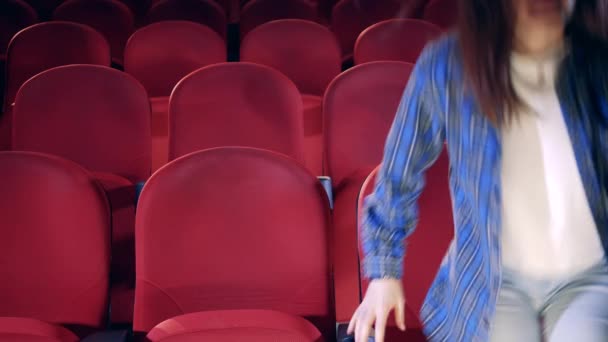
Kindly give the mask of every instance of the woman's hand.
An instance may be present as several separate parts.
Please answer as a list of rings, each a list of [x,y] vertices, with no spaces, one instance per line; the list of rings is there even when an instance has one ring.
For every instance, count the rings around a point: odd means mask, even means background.
[[[355,333],[355,342],[367,342],[375,322],[375,342],[384,342],[385,331],[388,317],[391,311],[395,310],[395,317],[397,326],[403,331],[406,329],[405,324],[404,312],[405,308],[405,299],[401,281],[396,279],[380,279],[371,281],[364,299],[356,311],[351,320],[348,329],[349,334]]]

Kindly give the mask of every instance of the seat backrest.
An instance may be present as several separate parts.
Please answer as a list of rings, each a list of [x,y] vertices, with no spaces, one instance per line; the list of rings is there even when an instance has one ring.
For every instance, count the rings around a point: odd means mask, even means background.
[[[343,56],[348,59],[352,54],[356,40],[360,33],[370,26],[378,22],[393,18],[400,18],[409,17],[413,14],[415,1],[383,0],[342,0],[333,7],[331,21],[331,27],[341,45]]]
[[[204,25],[188,21],[164,21],[151,24],[140,29],[131,36],[125,48],[124,68],[126,72],[132,75],[142,83],[151,97],[169,96],[175,85],[185,76],[201,67],[226,61],[226,50],[225,41],[214,31]]]
[[[251,31],[262,24],[275,20],[282,19],[300,19],[314,21],[318,21],[318,11],[315,4],[307,0],[251,0],[244,5],[241,11],[240,28],[241,40]]]
[[[0,316],[34,318],[48,322],[92,328],[101,328],[106,320],[110,254],[110,212],[105,196],[91,175],[78,165],[57,157],[25,152],[0,152],[0,177],[3,186],[0,195],[0,217],[2,217],[0,247],[0,272],[3,280],[0,284]]]
[[[208,26],[219,34],[222,38],[226,38],[227,22],[227,18],[226,14],[221,6],[213,0],[161,0],[154,3],[148,12],[147,17],[147,22],[150,23],[169,20],[183,20],[196,22]]]
[[[407,251],[404,263],[404,272],[407,276],[403,277],[403,284],[407,298],[406,317],[410,320],[406,323],[409,328],[420,328],[419,313],[425,298],[441,262],[453,237],[454,227],[448,177],[449,159],[446,151],[443,151],[435,163],[427,170],[425,186],[418,200],[419,212],[419,219],[416,230],[407,240]],[[378,170],[377,168],[368,178],[362,187],[358,203],[358,218],[359,228],[363,219],[365,198],[373,192]],[[369,283],[367,279],[362,279],[362,288],[365,292]],[[359,243],[360,260],[364,260],[364,254]],[[390,320],[391,325],[394,320]]]
[[[282,155],[263,150],[232,147],[195,152],[168,164],[152,176],[143,189],[139,202],[136,220],[136,291],[134,321],[134,331],[146,332],[165,319],[187,313],[214,310],[251,309],[274,310],[294,315],[304,316],[314,322],[331,321],[330,266],[328,253],[329,211],[327,196],[318,180],[303,167]]]
[[[11,39],[18,31],[37,22],[38,18],[37,14],[33,8],[25,2],[21,0],[5,0],[0,3],[0,55],[4,55]]]
[[[102,35],[90,27],[81,24],[65,22],[48,22],[34,25],[21,31],[12,39],[7,52],[7,78],[5,102],[5,109],[12,104],[18,90],[26,80],[43,71],[58,66],[72,64],[93,64],[110,66],[110,49],[108,43]]]
[[[169,106],[169,160],[173,159],[198,150],[224,146],[245,146],[261,148],[285,154],[299,161],[303,161],[303,129],[302,98],[295,85],[283,75],[269,67],[242,62],[218,64],[202,68],[192,73],[179,82],[171,96]]]
[[[128,6],[117,0],[68,0],[62,4],[53,12],[53,20],[76,22],[90,26],[104,35],[110,45],[113,60],[118,63],[122,64],[123,53],[124,47],[129,37],[135,30],[135,24],[134,17]]]
[[[283,19],[264,24],[256,28],[247,35],[241,46],[241,60],[267,65],[283,73],[291,79],[302,93],[322,96],[329,84],[341,71],[341,54],[339,46],[332,32],[324,26],[310,21],[295,19]]]
[[[94,172],[103,172],[116,174],[135,182],[144,180],[150,175],[151,161],[150,107],[146,91],[131,75],[107,67],[88,65],[68,65],[48,70],[34,77],[24,84],[17,95],[13,112],[13,149],[18,150],[35,151],[58,155],[76,162]]]
[[[459,11],[458,6],[458,1],[450,0],[430,0],[425,7],[423,15],[423,19],[432,23],[438,26],[444,30],[448,30],[452,28],[457,24]]]
[[[425,21],[413,19],[390,19],[376,24],[363,31],[356,42],[354,54],[354,60],[355,64],[360,64],[373,61],[401,61],[415,64],[417,59],[427,43],[441,35],[441,29],[433,24]]]
[[[327,173],[332,179],[333,183],[336,187],[345,180],[363,170],[367,172],[375,167],[381,160],[387,135],[393,121],[412,69],[412,64],[401,62],[387,61],[389,62],[372,62],[357,66],[341,74],[330,85],[325,95],[323,108],[324,122],[325,153],[324,158]]]

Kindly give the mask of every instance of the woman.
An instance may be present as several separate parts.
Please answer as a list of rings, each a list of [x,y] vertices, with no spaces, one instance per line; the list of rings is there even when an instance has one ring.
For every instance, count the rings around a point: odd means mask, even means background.
[[[365,254],[364,271],[373,280],[349,327],[357,342],[367,340],[374,324],[376,341],[382,342],[389,313],[394,310],[398,327],[404,331],[404,296],[401,284],[402,271],[405,238],[414,231],[417,215],[416,200],[423,187],[423,174],[445,147],[450,157],[450,184],[454,209],[455,236],[421,310],[424,332],[430,341],[553,342],[571,341],[592,342],[608,341],[608,268],[606,261],[608,242],[608,55],[606,27],[607,0],[461,0],[461,18],[458,32],[429,46],[420,58],[413,72],[389,136],[375,191],[367,200],[362,235]]]

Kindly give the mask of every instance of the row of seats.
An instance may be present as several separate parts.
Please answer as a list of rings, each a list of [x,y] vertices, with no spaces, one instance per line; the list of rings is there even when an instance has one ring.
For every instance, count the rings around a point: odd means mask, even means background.
[[[68,158],[91,170],[103,185],[112,203],[113,225],[113,318],[115,322],[128,322],[132,316],[133,286],[133,223],[135,211],[136,184],[147,180],[151,172],[151,139],[150,108],[145,90],[133,77],[108,67],[88,65],[68,65],[45,71],[26,82],[19,91],[12,111],[13,123],[13,149],[48,153]],[[173,160],[193,151],[227,145],[249,146],[269,149],[289,156],[305,165],[305,133],[302,124],[302,101],[296,88],[287,78],[270,68],[248,63],[224,63],[202,68],[179,83],[169,101],[169,159]],[[346,319],[358,302],[358,289],[349,286],[358,274],[356,256],[357,251],[354,206],[359,188],[365,176],[380,162],[384,142],[413,65],[401,62],[372,62],[355,67],[339,75],[328,88],[323,105],[324,142],[319,142],[325,158],[326,174],[331,177],[335,196],[334,225],[341,242],[335,245],[335,279],[337,286],[345,287],[335,295],[341,319]]]
[[[144,22],[137,26],[136,19],[127,5],[118,0],[68,0],[60,5],[54,10],[52,20],[70,21],[89,25],[104,35],[110,44],[113,60],[122,66],[123,50],[128,39],[138,26],[169,20],[185,20],[197,22],[209,27],[225,39],[227,34],[227,19],[223,7],[213,0],[155,0],[147,13]],[[341,0],[333,9],[330,27],[336,35],[345,59],[351,56],[357,37],[364,29],[378,22],[393,18],[406,18],[415,16],[412,3],[393,0]],[[239,27],[241,39],[258,26],[271,21],[281,19],[300,19],[323,23],[318,14],[317,4],[308,0],[250,0],[243,8],[240,18]],[[22,0],[1,0],[0,5],[0,13],[6,13],[11,20],[7,20],[6,27],[0,27],[0,53],[5,50],[10,38],[21,29],[34,24],[37,20],[36,12]],[[447,29],[454,24],[454,13],[455,0],[433,0],[427,4],[423,18]]]
[[[65,154],[96,171],[111,172],[135,181],[145,180],[152,169],[151,163],[153,128],[148,97],[142,85],[129,75],[107,67],[91,65],[67,65],[45,71],[33,77],[20,88],[10,112],[12,148],[43,148]],[[305,139],[314,135],[306,130],[302,98],[294,84],[280,73],[271,68],[257,64],[241,62],[216,64],[199,69],[182,80],[175,88],[168,102],[168,153],[161,157],[171,160],[196,150],[215,146],[232,145],[257,146],[286,154],[307,165],[305,155],[315,153],[320,163],[321,151],[307,151]],[[341,74],[333,80],[324,96],[319,126],[324,126],[325,144],[320,140],[318,148],[347,148],[354,143],[339,141],[345,137],[357,138],[359,134],[352,129],[366,129],[365,120],[379,118],[379,108],[388,116],[382,118],[382,132],[386,131],[412,68],[411,64],[399,62],[375,62],[361,65]],[[347,171],[336,171],[335,160],[343,158],[344,151],[328,151],[325,170],[312,170],[316,175],[327,174],[339,180],[349,175]],[[73,145],[72,141],[84,141],[79,145]]]
[[[136,279],[133,327],[137,340],[181,342],[205,340],[221,341],[329,341],[335,338],[335,309],[331,302],[342,290],[336,282],[332,291],[331,269],[336,267],[331,240],[343,243],[341,235],[331,232],[329,202],[324,188],[312,174],[291,159],[269,151],[239,147],[226,147],[195,152],[173,161],[150,178],[139,197],[135,236]],[[111,276],[111,221],[110,206],[95,176],[76,164],[58,157],[30,152],[0,152],[0,177],[6,185],[0,199],[0,213],[5,221],[0,245],[4,258],[20,262],[0,264],[0,271],[10,280],[0,283],[0,339],[72,342],[104,329],[109,308],[107,294]],[[408,242],[408,253],[404,267],[410,276],[403,279],[408,299],[406,310],[407,333],[389,326],[387,341],[425,342],[418,313],[436,270],[452,237],[452,221],[447,180],[448,160],[445,152],[427,174],[427,185],[419,200],[420,216],[419,229]],[[357,191],[359,216],[364,198],[373,187],[376,168]],[[368,282],[357,277],[348,285],[364,292]],[[357,254],[354,259],[359,262],[364,254]]]
[[[226,49],[222,38],[205,26],[187,21],[168,21],[147,26],[135,32],[125,47],[124,71],[135,76],[146,88],[151,97],[168,96],[177,82],[189,73],[203,66],[226,61]],[[330,81],[340,72],[340,51],[334,36],[327,28],[310,21],[288,19],[270,22],[257,28],[241,43],[241,60],[267,65],[281,71],[294,81],[303,94],[322,95]],[[32,26],[16,35],[8,52],[8,104],[14,99],[14,93],[25,80],[54,64],[75,62],[93,64],[107,65],[107,46],[100,35],[85,26],[64,22],[53,22]],[[355,60],[358,64],[379,60],[397,60],[414,63],[425,45],[440,35],[440,30],[431,24],[417,19],[393,19],[373,25],[361,34],[355,48]],[[31,54],[38,56],[26,59]],[[34,65],[32,58],[38,59]]]
[[[308,21],[287,19],[266,23],[255,30],[242,42],[242,60],[269,66],[283,73],[293,81],[302,95],[304,106],[305,151],[307,163],[316,174],[321,174],[321,109],[322,97],[328,85],[340,72],[340,57],[339,48],[331,32],[322,26]],[[134,76],[143,84],[149,96],[152,107],[153,147],[153,170],[167,162],[168,107],[169,95],[180,79],[199,68],[225,61],[226,53],[220,36],[198,23],[182,22],[162,22],[145,27],[134,34],[127,45],[125,53],[125,71]],[[35,74],[56,65],[79,63],[109,65],[108,48],[99,34],[86,26],[64,22],[54,22],[35,25],[19,33],[14,39],[8,54],[6,98],[5,105],[12,104],[20,85]],[[425,44],[439,35],[439,30],[426,22],[410,19],[395,19],[372,26],[362,34],[357,45],[355,59],[361,63],[377,60],[390,59],[414,62]],[[411,38],[407,44],[400,44],[404,32]],[[71,48],[59,48],[66,44],[78,43]],[[313,51],[308,46],[316,46]],[[5,112],[11,108],[5,106]]]
[[[221,148],[190,154],[173,162],[155,174],[146,184],[139,199],[136,221],[135,241],[136,277],[133,329],[136,335],[147,335],[149,341],[321,341],[321,335],[331,341],[334,328],[330,275],[331,263],[328,250],[330,213],[327,195],[318,180],[304,168],[287,157],[268,151],[244,148]],[[0,298],[0,340],[73,342],[105,328],[109,309],[107,296],[111,275],[111,208],[95,176],[76,164],[58,157],[30,152],[0,152],[0,177],[3,189],[0,195],[0,215],[3,219],[0,249],[2,254]]]

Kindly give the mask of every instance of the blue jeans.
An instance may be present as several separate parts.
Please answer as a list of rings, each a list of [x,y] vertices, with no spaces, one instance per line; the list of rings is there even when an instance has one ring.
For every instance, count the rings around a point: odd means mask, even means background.
[[[531,279],[510,270],[503,270],[503,281],[499,295],[495,316],[491,326],[490,335],[490,342],[608,342],[608,266],[603,263],[569,279],[553,280]]]

